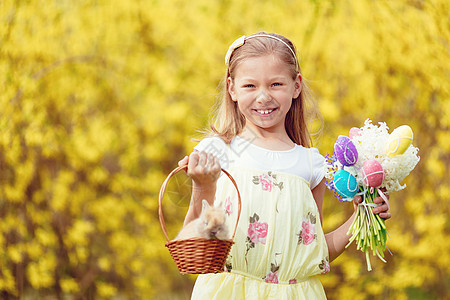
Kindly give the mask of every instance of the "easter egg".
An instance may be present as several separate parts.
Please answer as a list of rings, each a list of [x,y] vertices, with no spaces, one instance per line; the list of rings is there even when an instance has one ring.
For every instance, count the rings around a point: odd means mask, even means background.
[[[393,130],[393,132],[389,136],[387,143],[387,150],[388,156],[393,157],[393,156],[403,154],[406,150],[411,144],[413,139],[413,133],[411,128],[407,125],[402,125]]]
[[[383,169],[381,165],[378,161],[374,159],[366,160],[363,164],[362,170],[363,178],[365,184],[370,187],[377,187],[381,185],[384,179],[384,173]]]
[[[337,139],[334,146],[334,149],[336,157],[342,165],[346,166],[350,166],[355,164],[357,162],[358,158],[358,153],[356,148],[352,141],[351,141],[349,137],[341,135],[337,138]]]
[[[336,190],[339,194],[345,198],[353,198],[356,194],[358,191],[358,185],[356,179],[352,174],[345,170],[341,169],[335,172],[333,179],[333,183]]]
[[[349,132],[349,138],[351,139],[356,136],[359,135],[361,129],[357,127],[352,127]]]

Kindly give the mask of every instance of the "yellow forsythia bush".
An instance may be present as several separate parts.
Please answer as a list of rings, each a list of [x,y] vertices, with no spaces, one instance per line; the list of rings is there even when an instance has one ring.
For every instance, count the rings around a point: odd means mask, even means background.
[[[304,75],[311,82],[324,118],[323,132],[316,145],[323,155],[330,151],[338,134],[346,134],[349,127],[362,126],[366,118],[385,122],[393,128],[408,123],[413,129],[422,160],[406,181],[408,189],[391,196],[392,219],[387,222],[389,235],[388,246],[394,255],[387,257],[388,263],[375,262],[373,272],[366,272],[364,257],[352,247],[331,264],[331,272],[321,278],[329,299],[444,299],[449,291],[450,247],[449,199],[450,115],[449,2],[442,0],[418,1],[304,1],[210,1],[206,0],[118,1],[5,1],[0,4],[0,299],[28,297],[42,299],[49,297],[83,299],[184,299],[189,297],[194,277],[179,276],[165,246],[157,215],[159,187],[167,174],[193,146],[191,137],[199,137],[196,131],[208,125],[208,115],[224,72],[223,57],[230,43],[239,36],[262,30],[278,32],[287,36],[297,45]],[[352,208],[341,204],[329,192],[324,201],[324,230],[332,230],[350,214]],[[186,207],[175,198],[168,202],[166,222],[169,232],[175,232],[181,224]],[[181,198],[188,198],[189,187],[179,185]]]

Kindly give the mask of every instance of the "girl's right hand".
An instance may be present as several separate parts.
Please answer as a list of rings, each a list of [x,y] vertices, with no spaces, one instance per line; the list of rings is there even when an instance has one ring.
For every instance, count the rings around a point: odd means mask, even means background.
[[[221,168],[218,159],[211,154],[195,151],[178,162],[179,166],[183,166],[187,165],[187,175],[192,178],[192,189],[191,202],[184,223],[185,225],[189,223],[200,216],[202,209],[202,200],[205,199],[211,205],[213,205],[216,191],[216,184],[221,172]]]
[[[220,175],[221,169],[219,161],[213,154],[200,151],[194,151],[188,156],[186,156],[181,160],[177,163],[180,166],[188,164],[187,175],[191,177],[195,184],[199,186],[207,186],[211,184],[215,184]]]

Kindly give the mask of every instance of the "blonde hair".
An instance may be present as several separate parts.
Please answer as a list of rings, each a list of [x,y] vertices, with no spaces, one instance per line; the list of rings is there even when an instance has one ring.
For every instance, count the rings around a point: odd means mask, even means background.
[[[291,41],[283,36],[273,33],[259,32],[246,38],[244,44],[231,52],[225,79],[222,83],[222,92],[216,103],[211,127],[212,133],[222,138],[226,143],[230,143],[233,138],[241,133],[245,126],[246,120],[244,116],[240,111],[236,102],[232,101],[227,86],[227,77],[234,79],[235,73],[237,68],[242,61],[251,57],[257,57],[275,53],[290,69],[292,77],[295,81],[297,74],[301,75],[301,71],[295,55],[296,51],[295,47]],[[294,143],[307,147],[312,146],[312,140],[307,126],[310,121],[314,119],[322,119],[309,87],[302,75],[302,90],[299,96],[293,100],[292,105],[286,116],[285,123],[285,127],[288,135]],[[272,35],[274,38],[267,37]],[[283,44],[280,39],[285,42]]]

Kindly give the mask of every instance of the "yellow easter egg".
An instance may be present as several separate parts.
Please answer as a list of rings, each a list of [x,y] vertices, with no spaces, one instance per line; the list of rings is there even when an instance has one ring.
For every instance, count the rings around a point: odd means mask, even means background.
[[[413,132],[411,128],[407,125],[402,125],[393,130],[388,139],[387,146],[387,150],[388,156],[392,157],[396,155],[403,154],[406,150],[411,144],[413,140]]]

